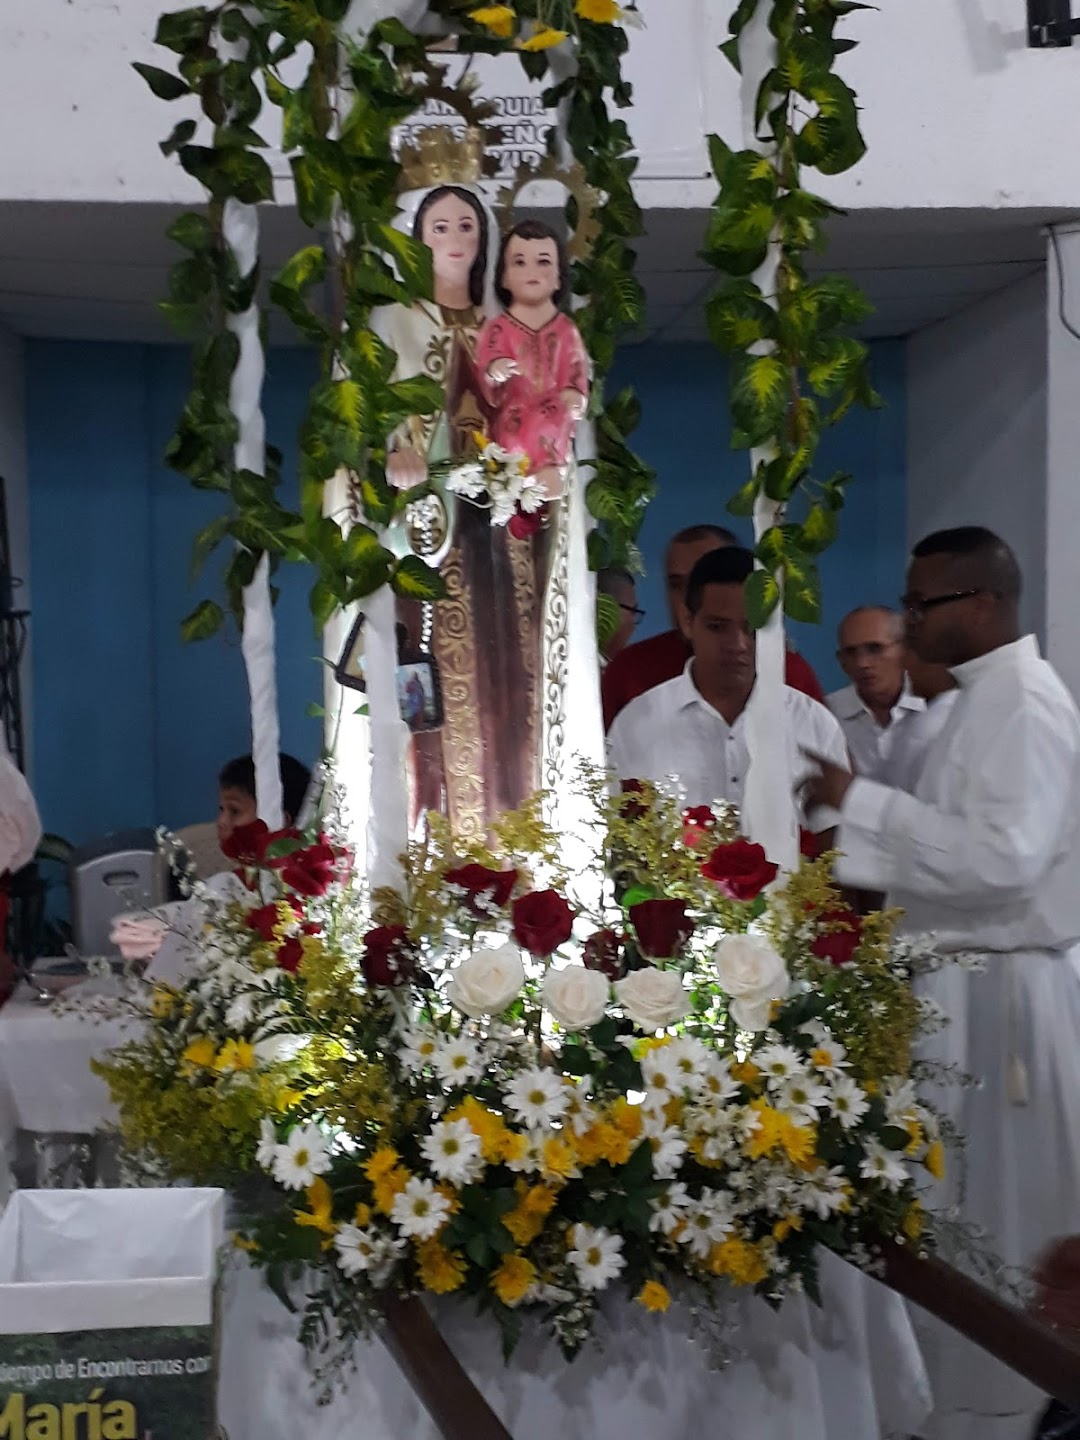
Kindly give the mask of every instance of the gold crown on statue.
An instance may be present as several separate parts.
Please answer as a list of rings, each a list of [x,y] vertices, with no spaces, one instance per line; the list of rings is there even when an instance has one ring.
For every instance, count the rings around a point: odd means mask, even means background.
[[[440,184],[468,184],[477,182],[483,173],[485,144],[483,135],[478,126],[468,126],[462,133],[449,126],[440,125],[423,127],[400,145],[399,160],[402,170],[401,189],[412,190]]]

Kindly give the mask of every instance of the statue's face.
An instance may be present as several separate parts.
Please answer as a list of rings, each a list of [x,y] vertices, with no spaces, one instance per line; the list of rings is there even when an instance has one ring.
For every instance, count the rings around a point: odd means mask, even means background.
[[[421,239],[432,249],[436,290],[440,282],[458,285],[467,281],[472,267],[477,257],[480,243],[479,223],[473,208],[458,196],[448,193],[433,203],[424,215]]]
[[[560,281],[558,248],[552,239],[527,239],[514,235],[506,246],[503,268],[502,284],[515,303],[526,305],[533,304],[537,305],[550,301],[558,289]]]

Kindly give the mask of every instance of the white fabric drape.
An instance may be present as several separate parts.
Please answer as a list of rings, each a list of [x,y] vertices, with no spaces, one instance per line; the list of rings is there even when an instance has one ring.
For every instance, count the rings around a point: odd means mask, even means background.
[[[782,872],[794,869],[799,860],[798,825],[786,740],[784,698],[785,638],[782,604],[757,635],[757,679],[747,707],[747,741],[750,758],[742,815],[744,831],[763,847]],[[741,70],[740,96],[744,147],[768,153],[771,147],[758,141],[754,119],[756,100],[762,81],[776,63],[777,43],[768,28],[769,5],[761,3],[739,38]],[[774,242],[766,259],[752,277],[768,303],[774,304],[779,246]],[[761,494],[755,504],[753,518],[755,542],[780,518],[781,506]],[[772,458],[772,451],[756,447],[750,454],[751,468]]]

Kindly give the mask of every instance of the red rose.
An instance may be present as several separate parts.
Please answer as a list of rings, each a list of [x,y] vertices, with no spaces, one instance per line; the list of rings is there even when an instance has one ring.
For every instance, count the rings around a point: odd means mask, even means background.
[[[800,828],[799,835],[799,847],[801,856],[812,860],[817,858],[820,852],[821,844],[818,835],[814,832],[804,828]]]
[[[364,950],[361,964],[365,979],[370,986],[392,988],[407,984],[415,970],[416,955],[415,948],[404,925],[377,926],[364,936]]]
[[[526,539],[537,533],[542,527],[542,518],[539,512],[526,513],[518,510],[511,518],[508,524],[508,531],[513,538],[520,540]]]
[[[291,974],[296,974],[303,956],[303,949],[300,939],[296,937],[288,937],[278,949],[276,960],[277,966]]]
[[[629,918],[635,929],[640,950],[645,956],[656,959],[672,958],[679,955],[694,932],[694,922],[686,916],[685,901],[673,899],[651,899],[632,906],[629,911]]]
[[[261,863],[270,832],[265,822],[258,818],[252,822],[235,828],[221,843],[222,853],[228,858],[243,863]]]
[[[444,879],[450,884],[465,890],[464,903],[471,913],[479,917],[486,917],[495,909],[505,906],[518,879],[518,871],[514,869],[503,871],[494,870],[479,864],[473,863],[446,872]]]
[[[277,904],[271,903],[248,912],[245,918],[249,927],[256,931],[264,942],[271,942],[274,938],[274,931],[280,920]],[[301,907],[294,901],[289,903],[295,915],[300,915]]]
[[[335,850],[323,841],[290,853],[281,864],[281,876],[285,884],[300,894],[313,897],[323,895],[336,874],[337,858]]]
[[[859,916],[848,907],[841,906],[821,912],[818,918],[819,924],[830,927],[828,933],[820,933],[811,944],[811,952],[819,959],[838,966],[850,963],[861,942],[862,922]]]
[[[620,979],[625,969],[621,949],[622,942],[617,933],[609,929],[603,929],[594,933],[585,943],[583,949],[583,961],[586,968],[599,971],[612,981]]]
[[[701,875],[717,884],[727,898],[740,901],[753,900],[778,875],[778,866],[769,861],[763,847],[742,839],[716,847],[707,861],[701,865]]]
[[[637,820],[647,813],[647,805],[634,799],[630,799],[622,802],[620,806],[620,814],[621,818],[631,821]],[[621,787],[623,795],[645,795],[645,788],[642,782],[636,779],[626,779],[621,782]]]
[[[546,956],[571,937],[574,911],[565,899],[552,889],[539,892],[532,892],[516,899],[512,905],[513,935],[520,945],[535,956]]]
[[[694,848],[700,845],[709,832],[715,828],[717,820],[710,807],[703,805],[687,808],[682,817],[683,825],[682,842],[689,848]]]
[[[271,868],[282,868],[303,846],[305,837],[302,832],[294,827],[286,827],[265,835],[260,858]],[[277,849],[278,853],[270,856],[269,851]],[[282,850],[280,842],[288,842]]]

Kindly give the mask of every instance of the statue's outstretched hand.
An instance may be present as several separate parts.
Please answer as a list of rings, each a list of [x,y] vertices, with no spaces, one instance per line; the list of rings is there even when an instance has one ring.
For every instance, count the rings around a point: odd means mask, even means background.
[[[501,385],[511,378],[520,374],[520,368],[515,360],[508,358],[502,358],[492,361],[487,370],[487,378],[492,383]]]
[[[568,388],[561,391],[561,397],[571,418],[575,421],[580,421],[586,413],[588,402],[586,396],[576,389]]]
[[[388,481],[400,490],[408,490],[427,483],[428,469],[423,455],[418,451],[407,448],[391,452],[387,458],[386,472]]]

